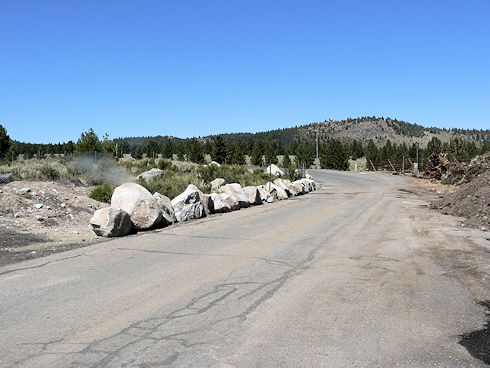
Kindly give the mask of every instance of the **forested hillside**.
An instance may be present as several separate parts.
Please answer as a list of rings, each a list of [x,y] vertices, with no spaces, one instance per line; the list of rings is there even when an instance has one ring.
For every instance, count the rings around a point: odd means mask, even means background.
[[[26,157],[41,156],[47,154],[73,154],[81,150],[85,152],[96,151],[110,152],[119,157],[129,153],[135,158],[160,156],[195,162],[203,162],[206,155],[219,163],[248,164],[258,166],[279,162],[278,156],[283,156],[286,161],[279,163],[285,166],[312,165],[316,156],[316,140],[318,136],[319,157],[323,167],[345,169],[349,158],[354,159],[365,157],[369,160],[375,161],[406,158],[415,159],[419,147],[419,156],[423,161],[430,153],[442,151],[459,160],[466,160],[490,150],[490,130],[474,130],[427,128],[395,119],[371,116],[339,121],[327,121],[289,128],[253,133],[231,133],[183,139],[168,136],[116,138],[112,140],[106,135],[100,141],[93,130],[86,131],[76,143],[72,141],[56,144],[33,144],[12,141],[8,155],[22,154]]]

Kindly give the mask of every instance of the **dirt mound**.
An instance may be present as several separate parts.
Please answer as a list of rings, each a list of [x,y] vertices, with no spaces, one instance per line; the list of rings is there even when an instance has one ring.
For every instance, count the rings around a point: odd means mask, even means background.
[[[94,211],[107,205],[86,197],[91,188],[80,184],[68,181],[43,182],[39,181],[15,181],[10,183],[0,185],[0,266],[24,259],[32,258],[47,253],[52,253],[66,248],[75,247],[79,244],[88,244],[98,239],[88,225]]]
[[[431,208],[438,210],[445,214],[460,216],[466,218],[469,226],[484,228],[486,230],[490,229],[490,170],[486,171],[467,183],[462,185],[459,189],[452,193],[447,194],[441,199],[431,203]]]

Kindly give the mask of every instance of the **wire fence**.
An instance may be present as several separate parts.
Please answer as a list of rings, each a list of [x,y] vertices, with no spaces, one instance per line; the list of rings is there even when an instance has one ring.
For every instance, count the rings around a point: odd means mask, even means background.
[[[390,171],[402,173],[412,173],[412,164],[417,162],[416,158],[405,157],[405,158],[390,159],[384,160],[376,160],[374,161],[368,160],[367,165],[367,169],[370,171]],[[419,160],[418,165],[418,171],[423,171],[427,162]]]

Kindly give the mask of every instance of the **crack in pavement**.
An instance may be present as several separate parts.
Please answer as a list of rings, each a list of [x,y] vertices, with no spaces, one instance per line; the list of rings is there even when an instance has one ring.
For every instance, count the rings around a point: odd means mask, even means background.
[[[289,262],[280,260],[258,257],[247,256],[228,254],[220,254],[198,253],[177,252],[173,251],[162,251],[142,249],[130,248],[115,248],[121,250],[133,251],[163,254],[183,255],[190,256],[197,256],[218,257],[241,258],[250,259],[254,259],[261,260],[273,265],[280,265],[288,267],[293,267],[294,265]],[[305,245],[297,243],[292,245]]]
[[[47,262],[44,263],[39,265],[27,267],[13,269],[2,272],[0,272],[0,276],[14,272],[18,271],[34,269],[43,267],[47,265],[65,260],[71,259],[83,256],[87,256],[84,254],[78,254],[78,255],[67,257],[62,258]]]
[[[299,251],[301,255],[289,254],[295,259],[299,258],[299,262],[290,262],[268,258],[240,256],[225,254],[217,254],[174,252],[127,248],[116,248],[122,250],[191,256],[232,257],[241,257],[266,262],[274,266],[286,267],[286,269],[274,267],[264,270],[269,277],[265,281],[250,280],[239,282],[224,282],[214,285],[212,289],[192,299],[182,307],[167,312],[163,309],[152,317],[131,324],[113,335],[91,342],[77,352],[71,358],[71,367],[85,366],[89,357],[96,358],[89,365],[98,367],[127,365],[130,361],[132,366],[148,367],[174,364],[185,350],[197,346],[212,344],[217,339],[224,339],[243,328],[242,324],[252,312],[269,299],[294,275],[303,267],[314,260],[317,253],[331,236],[351,224],[342,222],[336,226],[331,226],[316,244],[296,243],[284,243]],[[141,353],[154,350],[158,351],[158,360],[155,361]],[[30,356],[27,360],[43,354],[42,352]],[[238,240],[235,238],[220,238],[220,240]],[[369,210],[368,206],[358,214]],[[162,354],[170,354],[163,359]],[[137,363],[135,359],[145,360]],[[216,237],[205,237],[211,239],[216,239]],[[192,329],[185,328],[192,325]]]
[[[303,259],[283,272],[279,276],[264,282],[256,281],[221,283],[214,286],[212,290],[192,299],[188,304],[169,313],[164,316],[159,316],[134,323],[112,336],[93,342],[79,353],[86,354],[93,352],[99,352],[97,345],[117,338],[125,334],[133,338],[112,351],[104,351],[108,355],[97,362],[96,367],[103,367],[117,359],[123,351],[145,341],[152,341],[156,343],[164,341],[174,341],[184,348],[188,348],[199,345],[204,345],[212,342],[212,340],[193,342],[189,340],[192,334],[205,332],[221,323],[234,320],[238,323],[243,322],[249,314],[256,310],[259,306],[272,297],[298,269],[313,261],[317,253],[328,238],[328,236],[310,249]],[[165,330],[173,321],[196,317],[202,315],[240,291],[244,294],[238,296],[234,301],[240,301],[247,297],[252,297],[262,291],[264,292],[258,295],[257,299],[247,304],[241,313],[234,313],[227,317],[206,322],[197,329],[181,331],[170,334],[164,334]],[[146,331],[137,337],[130,333],[131,329],[138,329]],[[176,361],[181,353],[174,350],[172,363]],[[258,286],[249,291],[242,290],[242,286]],[[154,363],[144,362],[138,367],[153,366]],[[334,233],[349,225],[344,224],[334,229]],[[78,367],[78,362],[73,362],[71,367]],[[201,306],[197,305],[202,302]]]

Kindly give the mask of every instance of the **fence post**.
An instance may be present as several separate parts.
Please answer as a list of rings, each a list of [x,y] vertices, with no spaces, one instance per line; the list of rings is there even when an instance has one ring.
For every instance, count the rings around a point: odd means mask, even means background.
[[[375,172],[376,170],[376,169],[371,160],[368,161],[370,162],[372,167]]]
[[[396,172],[396,171],[393,165],[389,159],[388,160],[388,161],[394,172]]]

